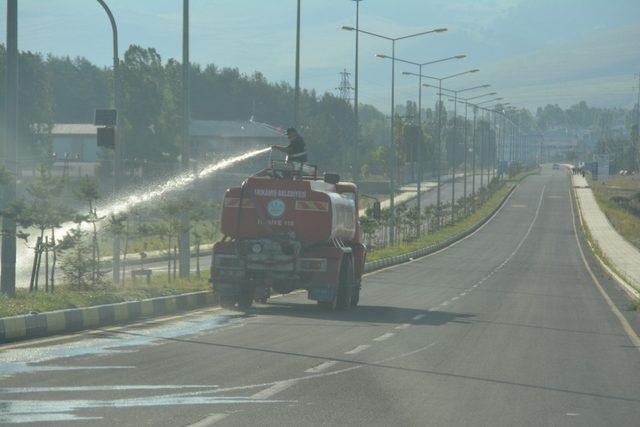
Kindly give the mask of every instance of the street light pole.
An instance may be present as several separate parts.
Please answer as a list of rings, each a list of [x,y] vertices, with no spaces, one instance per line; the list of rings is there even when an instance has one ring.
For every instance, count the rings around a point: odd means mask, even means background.
[[[5,186],[1,203],[3,209],[7,207],[16,199],[16,181],[18,169],[17,158],[18,91],[18,23],[17,19],[18,11],[17,0],[7,0],[6,50],[5,89],[5,146],[2,154],[6,168],[10,173],[9,181]],[[16,222],[7,215],[2,217],[2,226],[0,270],[0,291],[10,297],[15,296],[16,244]]]
[[[422,77],[423,79],[422,70],[424,66],[456,59],[462,59],[466,57],[466,55],[457,55],[454,56],[426,62],[422,63],[418,63],[394,57],[390,58],[400,62],[418,66],[419,70],[418,75],[417,73],[419,86],[418,95],[418,124],[420,132],[419,135],[422,135]],[[420,217],[422,205],[421,196],[421,183],[423,178],[422,157],[422,145],[420,140],[417,149],[418,175],[416,192],[417,190],[417,207],[418,213],[417,228],[417,237],[419,237],[421,232],[421,224]],[[378,57],[385,58],[389,58],[385,55],[377,55]],[[403,72],[406,75],[414,75],[416,74]]]
[[[354,174],[353,172],[354,181],[358,183],[360,176],[360,166],[359,159],[360,161],[359,148],[359,136],[360,132],[359,125],[359,107],[358,103],[359,75],[359,4],[361,0],[353,0],[356,4],[355,51],[355,72],[354,95],[354,119],[355,123],[354,136]]]
[[[467,74],[479,72],[479,69],[473,69],[440,78],[424,75],[422,73],[418,74],[407,72],[403,72],[403,74],[408,75],[420,76],[426,78],[439,81],[438,82],[438,144],[436,157],[437,189],[437,200],[436,207],[437,223],[440,227],[441,205],[441,165],[440,167],[441,159],[442,122],[442,81]],[[423,84],[423,86],[430,86],[432,85],[427,85]],[[460,58],[465,56],[459,55]]]
[[[189,170],[190,148],[190,66],[189,43],[189,0],[183,0],[183,42],[182,75],[183,109],[183,129],[181,157],[182,168],[185,172]],[[180,213],[181,229],[179,239],[179,250],[180,254],[179,271],[180,278],[189,278],[190,272],[190,223],[189,213],[186,209],[182,208]]]
[[[301,0],[297,0],[297,11],[296,38],[295,79],[294,107],[294,126],[298,128],[299,122],[299,108],[300,86],[300,16]]]
[[[117,26],[113,15],[110,9],[103,0],[96,0],[104,9],[108,17],[112,29],[113,49],[113,72],[114,76],[113,85],[113,104],[116,111],[119,115],[120,99],[120,76],[118,50],[118,37]],[[122,159],[122,148],[120,134],[120,126],[116,124],[114,135],[114,151],[113,174],[113,191],[114,196],[120,188],[121,165]],[[112,280],[114,284],[120,284],[120,236],[116,233],[114,235],[112,255]]]
[[[477,110],[477,106],[473,105],[473,119],[472,154],[473,152],[472,161],[472,194],[475,200],[476,165],[476,154],[477,156],[476,147],[476,130]]]
[[[456,59],[462,59],[466,57],[466,55],[458,55],[422,63],[418,63],[398,58],[394,56],[390,58],[386,55],[379,54],[378,57],[382,58],[386,58],[405,63],[417,66],[419,67],[418,78],[418,126],[420,131],[419,135],[422,136],[422,76],[422,69],[424,66]],[[417,150],[418,176],[417,183],[417,205],[418,215],[416,231],[417,229],[417,237],[420,237],[421,231],[421,224],[420,215],[422,206],[421,199],[421,184],[423,177],[422,154],[422,141],[418,141]],[[412,74],[410,73],[402,73],[405,74]]]
[[[390,188],[390,204],[389,208],[391,212],[391,223],[389,239],[390,245],[395,245],[395,228],[396,224],[395,211],[395,188],[397,153],[394,136],[395,114],[395,60],[395,43],[400,40],[411,38],[432,33],[438,33],[447,31],[446,27],[436,29],[394,38],[347,26],[342,26],[343,30],[360,32],[369,35],[387,40],[392,42],[392,54],[391,58],[392,62],[391,115],[390,126],[391,124],[390,135],[391,165]],[[377,55],[383,57],[385,55]]]

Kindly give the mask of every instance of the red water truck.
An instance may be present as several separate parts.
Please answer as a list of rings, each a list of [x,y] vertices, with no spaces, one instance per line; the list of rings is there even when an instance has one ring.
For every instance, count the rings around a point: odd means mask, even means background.
[[[360,297],[361,281],[366,255],[366,247],[362,244],[358,216],[358,191],[355,184],[341,181],[337,174],[325,174],[320,178],[315,166],[286,163],[270,160],[267,168],[250,177],[240,186],[227,189],[224,199],[221,217],[221,231],[224,237],[214,245],[211,270],[211,279],[215,293],[223,307],[247,310],[254,301],[266,302],[272,291],[283,294],[302,289],[307,291],[309,299],[317,301],[318,305],[329,310],[344,310],[357,305]]]

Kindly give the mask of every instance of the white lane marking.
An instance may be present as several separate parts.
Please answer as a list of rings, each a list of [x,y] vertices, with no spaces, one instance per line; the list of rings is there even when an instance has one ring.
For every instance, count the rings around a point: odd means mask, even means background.
[[[450,302],[448,301],[444,301],[446,302],[441,303],[441,306],[446,306],[450,304]]]
[[[536,222],[540,212],[546,188],[546,185],[543,185],[536,211],[532,220],[525,234],[512,253],[499,265],[486,276],[481,279],[471,287],[476,287],[484,282],[490,278],[500,270],[514,257],[526,240],[530,234]],[[454,297],[452,300],[456,298]]]
[[[307,369],[303,372],[310,373],[317,373],[329,368],[337,364],[339,362],[335,361],[328,361],[316,366],[312,368]]]
[[[460,298],[457,296],[453,297],[452,296],[451,301],[459,300],[458,299]]]
[[[624,316],[613,302],[602,286],[592,270],[586,258],[583,250],[580,244],[578,234],[575,218],[575,214],[573,204],[573,202],[571,202],[572,219],[574,234],[581,258],[593,282],[622,327],[634,347],[640,352],[640,338]],[[570,192],[570,200],[572,200],[573,196]]]
[[[215,413],[210,415],[195,423],[189,425],[188,427],[207,427],[212,425],[223,419],[228,416],[228,414],[222,413]]]
[[[394,333],[386,333],[382,335],[373,339],[373,341],[380,342],[388,339],[394,336],[396,334]]]
[[[349,351],[345,352],[345,354],[356,354],[361,352],[369,348],[371,346],[369,345],[360,345],[355,348]]]
[[[297,380],[286,380],[277,383],[268,388],[256,393],[250,396],[253,399],[260,400],[264,399],[268,399],[274,395],[283,391],[289,388],[295,384]]]
[[[345,373],[371,366],[389,362],[416,354],[427,350],[438,343],[437,341],[411,351],[375,361],[370,364],[359,364],[341,369],[298,377],[265,383],[239,386],[235,386],[204,391],[177,393],[166,397],[174,397],[197,396],[230,392],[253,389],[261,387],[274,386],[284,383],[295,383],[300,381],[313,380],[313,379],[339,375]]]
[[[400,330],[405,329],[411,326],[412,325],[408,323],[404,323],[404,324],[396,326],[395,329]]]
[[[425,314],[419,314],[415,316],[412,319],[415,321],[420,320],[426,316]]]
[[[467,295],[467,292],[469,291],[464,291],[466,292],[461,292],[463,293],[459,294],[461,297]]]

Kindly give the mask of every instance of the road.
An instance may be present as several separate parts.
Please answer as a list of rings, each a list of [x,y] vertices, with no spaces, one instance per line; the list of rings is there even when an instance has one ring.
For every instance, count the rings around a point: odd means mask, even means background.
[[[350,311],[330,314],[319,310],[300,294],[276,298],[245,315],[213,308],[143,323],[0,347],[0,422],[57,422],[72,425],[157,425],[233,426],[256,425],[443,425],[519,426],[524,425],[636,426],[640,417],[640,349],[634,337],[640,323],[638,315],[625,310],[621,293],[591,264],[588,252],[584,262],[575,235],[567,174],[547,168],[523,182],[496,216],[475,234],[445,250],[410,263],[368,275],[365,279],[360,308]],[[599,285],[611,300],[611,306],[603,297]],[[588,271],[594,268],[596,281]]]

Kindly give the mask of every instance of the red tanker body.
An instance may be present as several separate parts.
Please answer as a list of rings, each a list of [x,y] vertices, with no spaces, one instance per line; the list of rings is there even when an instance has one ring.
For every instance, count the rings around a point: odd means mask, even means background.
[[[272,291],[286,293],[298,289],[307,289],[309,298],[330,309],[344,309],[357,305],[360,293],[360,284],[367,250],[360,241],[360,230],[358,218],[358,191],[353,183],[341,183],[336,174],[326,174],[323,179],[317,177],[316,169],[310,166],[298,167],[283,163],[272,162],[270,167],[247,179],[241,186],[227,189],[223,203],[221,228],[224,238],[215,244],[212,259],[211,277],[214,288],[223,306],[231,307],[237,304],[242,309],[248,308],[254,299],[265,302]]]

